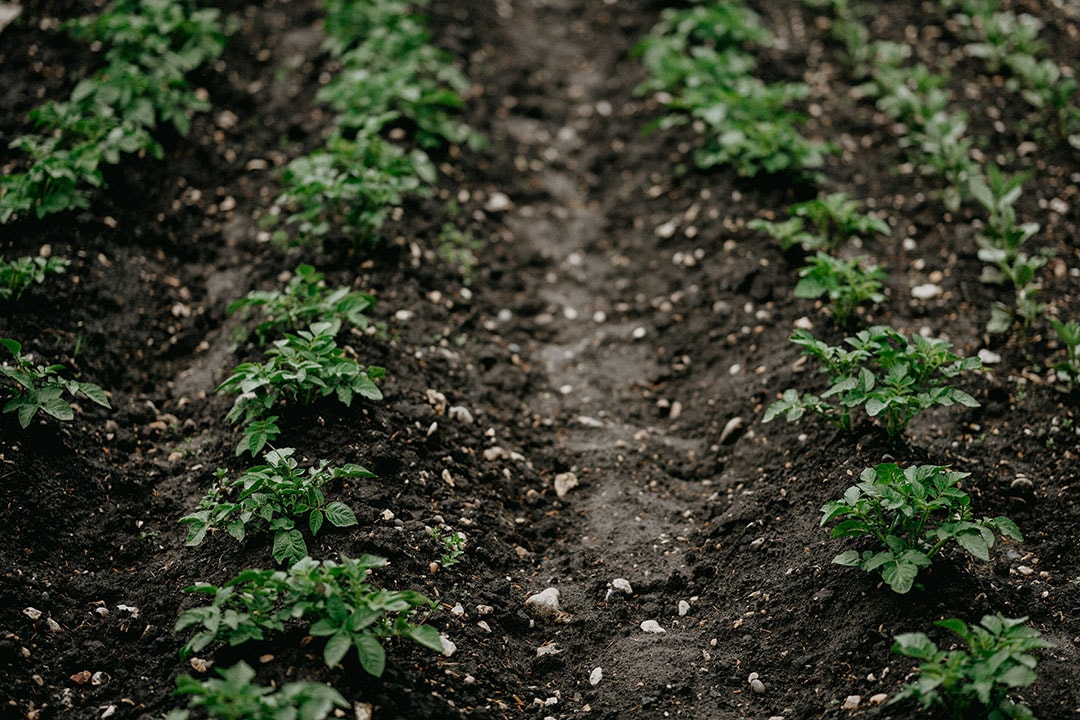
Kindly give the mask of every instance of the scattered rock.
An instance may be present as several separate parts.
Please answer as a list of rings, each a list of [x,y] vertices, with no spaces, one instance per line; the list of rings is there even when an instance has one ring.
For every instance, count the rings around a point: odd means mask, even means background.
[[[558,619],[561,612],[559,600],[560,594],[559,590],[553,587],[549,587],[541,592],[533,595],[526,599],[525,604],[527,609],[542,620],[550,621],[554,621]]]
[[[1018,573],[1024,576],[1029,576],[1033,575],[1035,571],[1031,568],[1027,566],[1021,565],[1016,568]]]
[[[117,610],[123,612],[129,613],[132,619],[138,619],[139,615],[139,610],[137,607],[121,604],[117,606]]]
[[[579,485],[579,480],[575,473],[571,472],[557,474],[554,479],[554,487],[557,495],[560,499],[565,497],[568,492]]]
[[[355,720],[373,720],[374,715],[373,710],[373,704],[357,702],[354,705],[354,710]]]
[[[1010,488],[1016,490],[1028,491],[1033,490],[1034,486],[1033,482],[1025,475],[1021,473],[1018,473],[1015,479],[1010,484]]]
[[[759,678],[754,678],[750,683],[751,690],[756,694],[764,694],[766,689],[764,684]]]
[[[978,350],[978,357],[984,365],[995,365],[1001,363],[1002,357],[1000,354],[985,348]]]
[[[464,424],[469,425],[473,424],[474,418],[471,412],[466,408],[462,406],[453,406],[448,411],[448,417],[452,420],[457,420]]]
[[[591,671],[589,678],[590,685],[595,686],[601,682],[603,678],[603,672],[601,667],[596,667]]]
[[[52,618],[47,618],[45,622],[46,622],[46,627],[48,631],[55,634],[61,632],[62,629],[59,623]]]
[[[846,710],[854,710],[858,708],[861,703],[862,698],[858,695],[851,695],[846,697],[840,708]]]
[[[83,670],[70,676],[70,680],[78,685],[82,685],[90,681],[92,675],[90,671],[86,670]]]
[[[683,617],[687,615],[690,609],[690,604],[684,600],[680,600],[678,604],[678,616]]]
[[[489,197],[484,206],[485,210],[492,212],[502,212],[508,210],[512,207],[512,203],[509,197],[505,194],[501,192],[494,192]]]
[[[744,423],[743,419],[737,416],[730,419],[725,425],[719,437],[719,443],[723,444],[734,435],[734,433],[743,427]]]
[[[23,610],[23,614],[32,620],[35,621],[41,618],[43,614],[42,611],[36,609],[32,607],[28,607]]]
[[[189,663],[194,670],[199,673],[205,673],[209,671],[213,664],[213,660],[207,660],[193,656],[189,661]]]
[[[874,695],[869,698],[869,702],[878,705],[882,704],[889,696],[885,693],[879,693]]]
[[[476,612],[478,616],[484,616],[492,614],[494,610],[492,606],[486,605],[476,605]]]
[[[452,642],[449,638],[444,635],[440,635],[440,641],[442,648],[441,652],[446,657],[451,657],[456,652],[457,648],[456,644]]]
[[[911,290],[911,294],[915,299],[924,300],[932,299],[942,294],[942,287],[933,283],[927,283],[915,286]]]
[[[647,620],[640,623],[640,628],[645,632],[655,634],[661,634],[666,632],[666,630],[660,626],[658,622],[654,620]]]
[[[633,595],[633,590],[629,581],[623,578],[616,578],[611,581],[611,586],[615,589],[627,595]]]
[[[426,400],[435,411],[437,415],[443,415],[447,413],[448,403],[446,396],[442,393],[430,388],[425,391]]]
[[[542,657],[546,655],[556,655],[562,652],[554,643],[546,643],[536,648],[536,653],[537,657]]]

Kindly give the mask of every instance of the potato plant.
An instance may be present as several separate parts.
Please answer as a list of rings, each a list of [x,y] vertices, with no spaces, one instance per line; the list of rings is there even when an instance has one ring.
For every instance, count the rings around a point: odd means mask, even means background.
[[[950,352],[950,344],[943,340],[914,335],[909,337],[887,326],[875,326],[845,339],[843,346],[829,346],[805,330],[796,330],[791,339],[808,356],[817,359],[822,365],[820,371],[829,375],[830,385],[820,396],[788,388],[766,411],[762,422],[769,422],[781,414],[792,423],[809,411],[818,414],[842,430],[852,431],[852,408],[863,407],[870,418],[879,420],[890,439],[902,435],[910,421],[921,412],[936,405],[978,407],[979,403],[970,394],[945,383],[961,373],[981,368],[979,358],[963,358]]]
[[[102,45],[105,67],[77,84],[67,102],[48,101],[30,112],[30,120],[41,132],[16,138],[10,145],[30,155],[30,165],[25,171],[6,174],[0,185],[0,224],[33,213],[39,218],[51,213],[90,206],[86,186],[101,187],[105,184],[100,164],[118,164],[122,155],[143,152],[160,159],[164,151],[151,134],[158,122],[170,122],[181,136],[189,132],[191,114],[208,110],[210,105],[188,84],[187,73],[220,55],[225,45],[225,30],[216,9],[196,9],[184,0],[117,0],[99,15],[66,23],[64,27],[75,39]]]
[[[850,325],[857,307],[865,302],[881,303],[885,300],[882,283],[886,278],[885,272],[876,265],[867,265],[865,256],[846,261],[819,251],[814,257],[808,258],[806,264],[799,272],[800,280],[794,289],[794,296],[809,299],[826,298],[829,302],[830,314],[838,326],[845,327]]]
[[[340,320],[312,323],[307,330],[302,330],[274,342],[264,362],[241,363],[217,388],[217,393],[237,396],[227,418],[228,422],[241,424],[245,430],[237,449],[237,455],[247,452],[257,454],[281,433],[272,410],[287,402],[309,405],[320,397],[332,396],[348,407],[356,395],[372,400],[382,400],[382,394],[375,382],[383,377],[385,371],[379,367],[363,367],[338,346],[335,339],[340,327]]]
[[[290,682],[279,687],[256,685],[254,681],[256,673],[247,663],[241,661],[228,668],[214,668],[218,677],[200,680],[185,674],[177,678],[174,695],[188,696],[187,708],[172,710],[163,720],[189,720],[194,710],[200,715],[225,720],[324,720],[337,709],[346,709],[350,707],[342,695],[328,685],[312,682]]]
[[[238,312],[245,314],[258,313],[263,319],[255,325],[254,330],[260,344],[266,344],[270,338],[283,331],[295,332],[314,322],[330,322],[337,321],[350,324],[361,329],[368,328],[368,318],[365,313],[376,304],[376,299],[370,294],[351,290],[347,287],[327,288],[324,281],[324,275],[308,264],[303,263],[298,266],[282,291],[253,291],[228,306],[227,313],[232,314]]]
[[[48,274],[62,274],[70,264],[67,259],[56,257],[38,257],[24,256],[11,261],[0,259],[0,300],[5,301],[19,300],[25,291],[34,285],[43,284]]]
[[[26,429],[39,410],[59,420],[66,421],[74,418],[74,411],[69,401],[63,398],[65,394],[75,397],[80,395],[97,404],[107,408],[111,407],[104,390],[99,386],[91,383],[65,379],[59,375],[65,366],[56,364],[47,366],[35,364],[31,356],[22,354],[22,344],[12,339],[0,339],[0,344],[13,355],[14,365],[5,362],[0,365],[0,376],[8,380],[7,394],[11,395],[3,407],[3,413],[16,413],[20,426]]]
[[[354,512],[345,504],[337,501],[327,502],[323,490],[324,486],[335,480],[343,478],[371,478],[375,475],[355,463],[332,469],[325,460],[304,471],[299,470],[294,448],[281,448],[265,453],[265,464],[249,468],[236,479],[229,481],[225,469],[219,469],[216,474],[217,483],[203,498],[195,512],[182,518],[180,522],[189,526],[186,544],[193,547],[202,544],[207,532],[223,528],[239,542],[250,532],[272,531],[274,535],[272,553],[275,562],[294,563],[309,554],[303,535],[296,525],[299,519],[306,516],[308,529],[313,537],[318,534],[325,521],[336,527],[348,527],[358,524]]]
[[[305,622],[309,635],[328,638],[321,654],[327,667],[335,667],[353,648],[364,671],[377,677],[382,675],[386,660],[382,640],[392,637],[404,637],[436,651],[443,650],[439,632],[429,625],[414,625],[411,618],[416,611],[431,607],[431,602],[417,591],[375,590],[368,581],[369,571],[386,565],[386,559],[368,555],[353,559],[341,554],[340,562],[303,559],[286,570],[245,570],[220,588],[202,583],[186,589],[190,592],[212,596],[211,604],[184,611],[175,625],[176,632],[198,627],[198,632],[181,650],[183,658],[199,652],[216,640],[234,646],[248,641],[265,639],[266,633],[284,630],[286,622],[297,620]]]
[[[753,75],[757,61],[740,47],[745,43],[766,44],[771,38],[758,16],[740,3],[701,4],[685,9],[665,9],[659,23],[636,50],[651,77],[637,89],[639,93],[662,92],[671,111],[658,123],[662,128],[699,122],[705,129],[704,146],[694,154],[697,167],[732,166],[740,176],[753,177],[762,174],[785,174],[808,177],[823,164],[824,155],[832,149],[822,143],[809,140],[799,132],[804,117],[790,106],[808,95],[809,86],[796,82],[766,84]]]
[[[879,571],[885,583],[898,594],[907,593],[915,583],[919,570],[930,566],[935,556],[950,542],[955,542],[975,558],[987,561],[997,533],[1018,542],[1023,539],[1015,523],[1005,517],[975,519],[970,509],[970,498],[958,485],[971,474],[950,471],[938,466],[925,465],[904,467],[892,463],[884,463],[862,471],[859,482],[846,490],[841,501],[829,501],[822,508],[821,526],[838,521],[829,536],[833,538],[869,537],[876,541],[876,550],[848,550],[836,556],[833,563],[858,567],[868,572]]]
[[[970,625],[957,618],[941,620],[934,624],[953,632],[966,647],[943,650],[923,633],[906,633],[894,637],[893,652],[920,661],[917,678],[891,700],[890,704],[915,698],[924,709],[935,708],[945,717],[957,720],[975,717],[986,717],[990,720],[1034,720],[1034,714],[1024,705],[1008,698],[1009,690],[1030,686],[1038,679],[1036,658],[1030,651],[1052,647],[1053,644],[1041,638],[1038,631],[1026,625],[1027,617],[1008,618],[998,613],[983,616],[977,625]]]

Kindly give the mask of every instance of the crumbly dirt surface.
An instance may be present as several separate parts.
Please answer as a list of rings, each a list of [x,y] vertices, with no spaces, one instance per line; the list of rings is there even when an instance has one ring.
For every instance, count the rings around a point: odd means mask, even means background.
[[[631,52],[666,3],[587,0],[434,1],[430,11],[433,40],[456,56],[473,85],[463,114],[488,145],[441,155],[438,193],[409,203],[389,224],[382,247],[285,250],[260,240],[258,220],[276,195],[274,168],[317,145],[328,118],[313,95],[324,70],[318,2],[295,0],[222,6],[240,22],[221,61],[197,74],[215,109],[196,119],[190,137],[164,137],[166,160],[126,158],[89,210],[0,227],[3,257],[50,252],[72,260],[69,272],[0,307],[0,335],[110,393],[113,410],[81,402],[73,422],[36,421],[23,431],[12,414],[0,415],[0,718],[157,718],[182,702],[170,694],[178,675],[195,672],[177,653],[190,636],[172,630],[195,582],[223,583],[244,568],[270,565],[268,537],[236,542],[221,532],[197,548],[187,548],[178,518],[192,511],[220,467],[242,470],[217,384],[253,351],[234,341],[242,321],[224,309],[252,289],[280,288],[284,272],[310,261],[335,284],[376,294],[383,334],[342,333],[363,363],[387,367],[384,402],[288,409],[282,440],[310,462],[360,463],[378,475],[328,490],[356,510],[360,526],[307,538],[313,557],[375,553],[391,561],[372,578],[381,587],[419,590],[439,603],[428,619],[458,648],[449,658],[403,642],[389,643],[386,674],[369,678],[350,655],[337,669],[322,666],[321,643],[298,629],[234,648],[211,647],[201,655],[221,667],[246,659],[263,682],[326,681],[379,718],[930,718],[909,705],[871,702],[898,692],[913,664],[889,651],[895,634],[920,630],[948,643],[934,619],[1026,616],[1056,647],[1040,652],[1040,681],[1016,694],[1042,719],[1080,716],[1080,527],[1077,398],[1055,390],[1045,368],[1064,353],[1039,327],[1025,341],[982,334],[997,288],[980,283],[973,207],[948,214],[928,181],[904,168],[895,127],[855,92],[824,21],[792,0],[752,2],[781,43],[758,56],[765,78],[808,81],[809,134],[839,145],[824,169],[824,189],[858,197],[895,229],[861,248],[889,270],[888,299],[860,319],[947,338],[966,356],[990,349],[1002,360],[961,382],[982,407],[939,409],[919,417],[898,445],[867,421],[846,435],[817,420],[762,425],[762,410],[786,387],[818,388],[821,381],[787,340],[799,318],[832,343],[844,337],[814,303],[791,296],[801,260],[744,225],[814,195],[814,187],[692,169],[693,130],[642,132],[660,114],[656,101],[633,92],[645,74]],[[996,545],[987,564],[947,550],[910,594],[896,595],[871,575],[830,563],[845,546],[819,527],[821,504],[839,497],[862,469],[888,458],[964,470],[976,514],[1014,518],[1026,541]],[[912,42],[919,57],[944,64],[985,156],[1034,171],[1017,213],[1042,225],[1036,244],[1055,252],[1044,273],[1044,298],[1062,318],[1080,318],[1080,163],[1074,150],[1044,142],[1018,160],[1020,101],[963,52],[946,15],[933,4],[889,3],[871,20],[875,36]],[[95,59],[54,30],[53,22],[91,12],[91,2],[26,2],[21,18],[0,33],[0,146],[26,130],[26,112],[42,98],[63,98]],[[1051,56],[1069,63],[1080,55],[1075,5],[1031,2],[1015,5],[1042,18]],[[449,200],[461,207],[450,220],[484,244],[470,283],[436,251]],[[453,567],[434,567],[441,551],[426,529],[443,523],[467,534],[467,551]],[[525,599],[551,586],[560,590],[561,621],[545,622],[526,611]],[[932,281],[942,294],[919,301],[910,289]],[[752,692],[749,673],[758,673],[765,692]],[[5,172],[19,158],[3,149]],[[643,632],[650,619],[666,632]]]

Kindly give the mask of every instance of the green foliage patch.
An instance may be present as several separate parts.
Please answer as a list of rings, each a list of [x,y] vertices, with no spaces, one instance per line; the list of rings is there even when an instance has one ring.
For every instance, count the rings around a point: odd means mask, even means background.
[[[870,537],[877,541],[878,549],[863,551],[850,550],[835,556],[833,563],[858,567],[868,572],[879,571],[886,584],[897,593],[907,593],[913,586],[920,569],[930,566],[933,559],[948,542],[953,541],[974,557],[988,562],[995,532],[1019,542],[1023,539],[1015,523],[1005,517],[974,519],[970,509],[970,497],[957,485],[970,474],[949,471],[941,467],[928,465],[901,467],[889,462],[862,471],[859,482],[846,490],[842,500],[828,502],[822,508],[821,526],[839,520],[829,536],[833,538]]]
[[[264,640],[266,633],[284,630],[286,621],[305,621],[309,635],[328,638],[322,654],[326,666],[333,667],[342,661],[350,649],[355,649],[361,668],[375,677],[382,676],[386,660],[382,640],[391,637],[405,637],[435,651],[443,650],[439,632],[429,625],[414,625],[410,618],[416,610],[431,607],[432,602],[418,592],[379,590],[372,588],[368,580],[369,571],[384,566],[387,560],[367,554],[355,560],[342,555],[340,563],[329,560],[321,562],[306,557],[286,570],[276,571],[252,569],[244,571],[221,587],[204,584],[192,586],[187,591],[213,596],[211,604],[184,611],[176,624],[177,632],[198,627],[198,633],[181,649],[184,657],[199,652],[212,642],[219,641],[234,646],[253,639]]]

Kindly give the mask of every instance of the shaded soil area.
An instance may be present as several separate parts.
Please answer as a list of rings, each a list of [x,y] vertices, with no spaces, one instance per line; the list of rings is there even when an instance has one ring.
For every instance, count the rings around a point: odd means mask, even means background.
[[[758,57],[765,78],[810,83],[807,134],[836,143],[821,189],[857,197],[894,229],[860,249],[889,270],[888,301],[867,310],[861,320],[948,338],[963,355],[992,350],[1001,360],[961,383],[982,406],[933,410],[916,419],[900,444],[866,421],[845,435],[817,420],[761,425],[762,410],[786,387],[820,389],[822,381],[788,341],[796,321],[834,344],[844,337],[818,305],[791,296],[802,259],[745,226],[816,194],[812,186],[692,170],[693,129],[643,133],[662,111],[655,98],[634,93],[645,73],[630,51],[655,23],[665,3],[551,0],[432,3],[433,40],[454,54],[473,85],[463,114],[488,146],[444,152],[437,192],[394,215],[378,248],[283,249],[267,242],[258,221],[277,194],[274,169],[318,144],[329,118],[313,97],[325,69],[318,3],[296,0],[221,6],[240,20],[221,61],[197,75],[215,110],[196,118],[189,138],[165,137],[166,160],[126,158],[88,211],[0,227],[0,249],[5,259],[47,251],[73,261],[67,273],[0,307],[0,335],[110,392],[112,410],[80,402],[72,422],[36,421],[24,431],[10,413],[0,419],[0,718],[157,718],[182,702],[171,694],[177,675],[198,673],[177,654],[190,635],[172,630],[195,582],[223,583],[245,568],[270,566],[270,538],[217,536],[188,549],[178,518],[193,511],[219,467],[240,472],[227,399],[213,392],[236,364],[254,356],[235,336],[247,322],[225,308],[252,289],[277,289],[300,261],[313,264],[335,284],[372,292],[377,332],[344,331],[340,337],[365,364],[386,366],[382,403],[321,403],[284,412],[282,440],[306,462],[361,463],[378,477],[333,485],[328,493],[355,509],[360,525],[307,538],[314,558],[379,554],[391,562],[372,576],[378,587],[419,590],[439,603],[427,619],[457,646],[448,657],[402,642],[389,642],[386,674],[369,678],[351,655],[333,670],[322,666],[321,642],[296,629],[234,648],[212,646],[200,655],[222,668],[244,658],[265,684],[304,679],[326,682],[379,718],[902,718],[931,716],[869,698],[898,693],[913,664],[889,651],[895,634],[922,630],[947,643],[932,621],[995,613],[1028,618],[1056,646],[1039,654],[1040,681],[1017,694],[1042,719],[1080,716],[1080,525],[1077,396],[1060,393],[1045,368],[1064,354],[1041,327],[1025,339],[983,335],[990,304],[1002,290],[979,282],[974,207],[948,213],[928,180],[906,170],[894,125],[853,88],[825,20],[793,1],[750,2],[781,42]],[[821,504],[839,497],[863,468],[891,458],[900,463],[933,463],[966,472],[975,515],[1008,515],[1022,528],[1025,542],[997,544],[988,564],[948,550],[908,596],[895,595],[874,576],[830,563],[845,546],[819,527]],[[933,4],[892,3],[873,19],[874,36],[908,41],[929,61],[948,60],[957,107],[967,110],[983,156],[1034,170],[1017,213],[1043,225],[1036,242],[1054,253],[1044,273],[1043,297],[1061,318],[1080,318],[1080,166],[1075,151],[1043,144],[1018,159],[1017,99],[964,53],[946,14]],[[92,9],[88,3],[29,2],[0,36],[0,146],[26,130],[26,111],[41,99],[65,97],[93,57],[49,28]],[[1053,57],[1071,62],[1080,54],[1075,7],[1020,2],[1044,21]],[[469,282],[440,252],[439,232],[447,221],[484,243]],[[443,568],[431,527],[464,532],[468,543],[459,563]],[[559,591],[562,614],[552,622],[528,612],[525,599],[551,586]],[[938,284],[940,295],[916,300],[911,289]],[[5,172],[19,158],[3,150]]]

